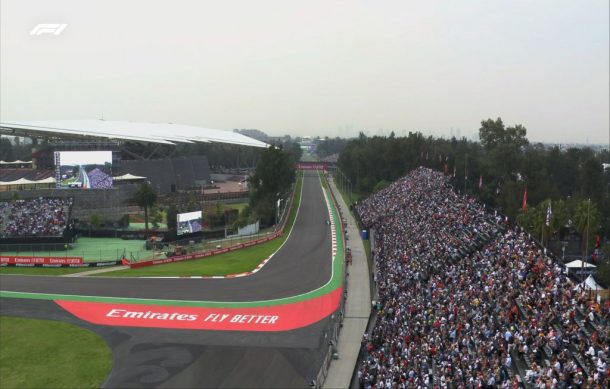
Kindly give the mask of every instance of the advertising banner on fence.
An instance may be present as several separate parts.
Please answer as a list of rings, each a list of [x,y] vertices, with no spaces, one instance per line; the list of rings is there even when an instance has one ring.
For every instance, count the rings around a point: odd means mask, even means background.
[[[327,164],[325,163],[297,163],[295,167],[299,170],[327,170]]]
[[[259,331],[263,332],[284,331],[305,327],[321,320],[330,315],[338,309],[342,293],[342,288],[338,288],[333,291],[324,295],[308,300],[283,305],[252,307],[191,307],[112,303],[77,301],[55,301],[60,306],[81,319],[99,325],[200,330],[247,331]]]
[[[38,264],[45,265],[64,265],[79,264],[83,264],[83,257],[51,257],[19,256],[0,256],[0,264],[24,264],[33,265]]]

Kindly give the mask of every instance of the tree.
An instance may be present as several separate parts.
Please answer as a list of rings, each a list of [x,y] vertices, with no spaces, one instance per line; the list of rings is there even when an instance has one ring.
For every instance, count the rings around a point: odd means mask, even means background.
[[[596,203],[600,203],[603,196],[603,171],[601,163],[593,156],[587,159],[582,165],[581,169],[579,186],[581,190],[582,195],[593,199]]]
[[[600,229],[599,221],[600,219],[600,215],[597,206],[589,199],[585,200],[582,200],[578,202],[574,210],[573,216],[573,220],[577,230],[581,236],[581,249],[583,254],[588,256],[587,249],[587,243],[589,243],[588,247],[590,250],[595,235]]]
[[[526,136],[527,132],[526,128],[521,125],[505,128],[501,118],[497,118],[496,120],[489,119],[481,122],[481,127],[479,130],[479,136],[481,144],[485,149],[489,151],[500,145],[507,145],[519,148],[526,146],[528,143]]]
[[[547,209],[552,200],[548,199],[541,202],[536,206],[530,207],[525,211],[521,210],[517,216],[517,220],[521,226],[522,226],[531,234],[533,238],[538,240],[543,239],[539,242],[544,245],[548,241],[555,228],[551,219],[550,227],[546,225]]]
[[[295,169],[295,162],[290,154],[279,148],[274,147],[270,147],[262,151],[260,160],[252,177],[250,187],[251,191],[250,202],[250,206],[263,225],[270,225],[274,223],[275,219],[275,204],[279,197],[286,197],[291,185],[294,181],[296,176]]]
[[[6,138],[2,137],[1,139],[0,137],[0,154],[2,157],[1,159],[8,161],[12,161],[14,160],[13,149],[12,145],[8,138]]]
[[[324,139],[317,142],[316,153],[318,157],[322,158],[338,153],[342,152],[349,140],[337,137],[333,138],[325,137]]]
[[[152,186],[147,182],[143,182],[145,183],[140,184],[136,192],[134,197],[134,201],[136,204],[144,209],[145,217],[145,227],[146,235],[148,232],[148,226],[149,210],[155,203],[157,199],[157,195]]]
[[[172,231],[176,230],[177,226],[177,215],[178,213],[176,208],[175,205],[171,204],[168,208],[166,212],[166,222],[168,230]]]
[[[98,213],[94,213],[90,215],[90,225],[94,227],[95,228],[99,228],[102,222],[101,216]]]
[[[503,142],[504,138],[505,128],[503,122],[501,118],[497,118],[495,121],[490,118],[481,122],[481,127],[479,130],[479,138],[482,146],[487,150],[491,150]]]

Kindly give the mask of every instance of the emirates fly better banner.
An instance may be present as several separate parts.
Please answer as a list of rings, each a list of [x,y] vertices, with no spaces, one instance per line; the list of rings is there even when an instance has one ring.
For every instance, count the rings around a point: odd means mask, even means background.
[[[0,264],[26,264],[28,265],[33,264],[43,264],[50,265],[48,264],[59,265],[83,264],[83,257],[33,257],[11,256],[0,256]]]

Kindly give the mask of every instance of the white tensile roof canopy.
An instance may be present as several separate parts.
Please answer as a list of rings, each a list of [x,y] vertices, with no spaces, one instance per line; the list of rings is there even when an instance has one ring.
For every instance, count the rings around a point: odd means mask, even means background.
[[[594,290],[600,290],[605,289],[600,285],[599,285],[593,277],[593,276],[589,275],[585,280],[574,288],[574,290],[579,290],[583,288],[585,289]]]
[[[595,268],[596,266],[587,262],[583,262],[582,260],[575,260],[565,264],[565,267],[570,268],[580,268],[582,267],[587,268]]]
[[[133,175],[129,173],[126,173],[126,174],[118,176],[113,177],[113,181],[120,181],[139,180],[146,179],[146,177]]]
[[[235,132],[169,123],[149,123],[99,120],[51,120],[47,121],[20,121],[0,122],[0,134],[28,137],[33,136],[56,136],[76,138],[88,138],[93,137],[147,143],[167,144],[171,145],[180,143],[213,142],[265,148],[268,144]]]

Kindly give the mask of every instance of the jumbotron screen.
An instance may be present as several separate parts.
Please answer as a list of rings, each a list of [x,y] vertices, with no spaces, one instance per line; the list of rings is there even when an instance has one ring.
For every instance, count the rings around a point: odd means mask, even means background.
[[[55,159],[56,179],[56,188],[103,189],[107,189],[112,188],[112,151],[57,151],[54,155]]]
[[[177,235],[181,235],[193,233],[201,231],[203,226],[202,217],[202,211],[195,211],[193,212],[177,214]]]

